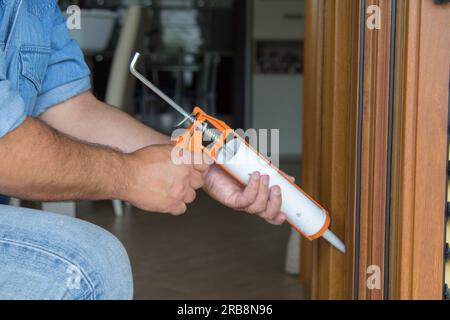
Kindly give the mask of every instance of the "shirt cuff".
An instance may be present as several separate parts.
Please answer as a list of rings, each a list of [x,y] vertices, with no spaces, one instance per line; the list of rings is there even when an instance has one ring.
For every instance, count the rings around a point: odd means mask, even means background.
[[[53,89],[45,93],[38,96],[32,115],[32,116],[36,117],[43,113],[49,108],[56,105],[68,100],[73,97],[78,95],[91,89],[91,85],[90,76],[85,77],[68,83]]]
[[[24,122],[27,116],[24,102],[20,95],[16,91],[12,89],[9,81],[0,81],[0,97],[1,95],[0,104],[0,138],[16,128]]]

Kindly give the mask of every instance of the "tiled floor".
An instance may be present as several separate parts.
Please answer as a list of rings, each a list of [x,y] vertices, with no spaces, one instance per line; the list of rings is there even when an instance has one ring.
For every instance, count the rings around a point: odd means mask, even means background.
[[[303,292],[296,276],[289,275],[284,272],[285,251],[290,228],[286,225],[279,227],[270,225],[255,217],[235,212],[219,205],[202,193],[184,216],[174,217],[159,214],[147,213],[134,209],[129,210],[122,218],[114,218],[110,202],[80,203],[78,207],[78,217],[95,223],[109,230],[123,242],[129,253],[134,274],[136,299],[303,299]]]

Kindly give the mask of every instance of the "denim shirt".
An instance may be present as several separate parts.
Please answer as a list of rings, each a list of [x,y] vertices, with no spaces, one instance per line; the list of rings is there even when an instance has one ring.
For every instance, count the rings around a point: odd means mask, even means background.
[[[0,0],[0,138],[21,124],[27,116],[36,117],[43,113],[46,109],[62,102],[90,89],[90,74],[82,53],[75,40],[70,39],[65,21],[60,11],[56,0]]]

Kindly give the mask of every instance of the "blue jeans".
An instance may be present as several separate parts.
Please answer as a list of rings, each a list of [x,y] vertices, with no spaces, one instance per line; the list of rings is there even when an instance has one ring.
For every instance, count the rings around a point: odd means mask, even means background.
[[[0,299],[72,299],[85,300],[108,299],[132,299],[133,287],[131,268],[127,254],[122,244],[112,234],[93,224],[77,219],[41,211],[0,205]]]

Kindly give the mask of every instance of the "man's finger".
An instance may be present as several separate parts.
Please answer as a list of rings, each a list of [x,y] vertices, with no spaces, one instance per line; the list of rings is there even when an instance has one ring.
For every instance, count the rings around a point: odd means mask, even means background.
[[[175,206],[174,207],[172,211],[171,209],[171,214],[174,215],[180,215],[185,213],[187,209],[186,203],[180,202]]]
[[[251,176],[248,184],[245,188],[241,195],[238,196],[236,200],[236,205],[234,205],[238,208],[243,209],[247,207],[254,202],[258,194],[260,183],[260,173],[258,172],[254,172]]]
[[[269,200],[267,204],[266,211],[264,215],[264,216],[269,217],[265,219],[272,221],[277,218],[278,213],[280,212],[282,200],[281,194],[281,190],[279,186],[274,186],[270,189],[270,193]]]
[[[208,158],[205,153],[201,152],[203,153],[194,153],[193,156],[193,165],[194,169],[200,172],[206,172],[211,164],[210,160]]]
[[[192,189],[188,189],[184,197],[184,203],[188,204],[192,203],[195,200],[196,196],[196,192]]]
[[[190,184],[191,187],[196,190],[202,187],[204,183],[204,177],[202,173],[198,171],[194,170],[191,177]]]
[[[257,196],[255,200],[252,204],[248,206],[247,211],[250,213],[255,213],[266,219],[270,219],[273,217],[266,215],[266,209],[269,197],[269,187],[270,177],[267,175],[262,175],[260,179],[260,183],[259,190]]]
[[[268,220],[268,222],[274,225],[279,225],[283,224],[286,220],[287,218],[285,214],[281,212],[279,212],[274,219],[270,220]]]

